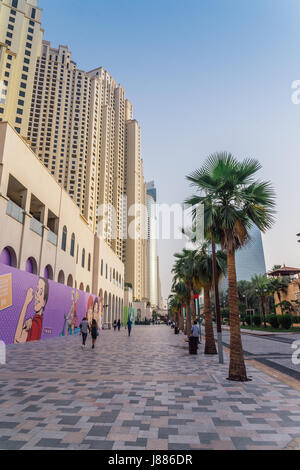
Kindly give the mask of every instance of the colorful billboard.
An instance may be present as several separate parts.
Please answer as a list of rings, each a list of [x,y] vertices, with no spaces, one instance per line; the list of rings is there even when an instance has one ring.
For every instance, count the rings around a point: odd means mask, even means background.
[[[52,337],[65,336],[72,334],[78,330],[82,318],[86,316],[90,323],[94,317],[101,329],[103,322],[100,301],[98,297],[64,285],[16,269],[6,265],[0,264],[0,340],[7,344],[15,344],[48,339]]]

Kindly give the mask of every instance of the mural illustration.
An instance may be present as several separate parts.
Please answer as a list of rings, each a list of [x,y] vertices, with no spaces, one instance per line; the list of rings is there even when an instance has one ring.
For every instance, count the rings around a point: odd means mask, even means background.
[[[18,344],[74,334],[78,331],[82,317],[87,316],[90,323],[95,318],[100,328],[102,324],[101,317],[102,312],[100,298],[81,291],[5,265],[0,263],[0,340],[7,344]]]
[[[34,289],[31,287],[27,290],[25,299],[16,330],[14,339],[14,343],[22,343],[40,340],[41,338],[43,323],[44,311],[48,301],[49,293],[49,281],[43,278],[39,278],[34,294]],[[33,307],[34,317],[31,316],[24,322],[29,306]]]
[[[72,293],[72,304],[68,314],[64,316],[64,322],[63,329],[61,335],[61,336],[65,336],[66,325],[67,327],[67,331],[68,335],[71,335],[75,333],[78,328],[77,306],[77,304],[79,297],[79,292],[75,289]]]

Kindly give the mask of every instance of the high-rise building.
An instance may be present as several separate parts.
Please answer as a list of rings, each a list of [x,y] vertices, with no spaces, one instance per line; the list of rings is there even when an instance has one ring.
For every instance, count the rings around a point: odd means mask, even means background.
[[[146,192],[141,154],[140,127],[133,117],[133,105],[126,99],[124,90],[103,67],[88,71],[80,70],[72,59],[68,46],[61,45],[54,49],[49,42],[42,40],[41,11],[37,6],[38,0],[0,0],[0,79],[0,121],[8,121],[22,136],[27,138],[33,150],[59,184],[66,190],[80,210],[82,220],[94,234],[98,233],[106,242],[122,263],[126,263],[128,280],[133,283],[135,298],[148,299],[147,260],[147,216],[140,217],[137,210],[135,227],[140,236],[132,243],[126,240],[128,223],[126,197],[129,206],[140,205],[146,207]]]
[[[43,32],[41,25],[42,10],[38,8],[38,4],[37,0],[0,0],[0,121],[8,121],[15,129],[20,134],[25,138],[27,134],[31,100],[34,80],[36,61],[40,54]]]
[[[102,223],[106,241],[123,262],[125,253],[124,230],[126,220],[124,204],[125,186],[125,90],[117,84],[110,74],[101,67],[88,72],[78,69],[67,46],[61,46],[57,49],[51,47],[49,42],[43,41],[41,57],[37,62],[28,133],[33,149],[62,186],[66,189],[78,206],[92,230],[96,231],[98,222]],[[98,212],[101,206],[102,211]]]
[[[250,230],[250,234],[251,240],[242,248],[236,252],[236,265],[237,277],[238,281],[243,280],[250,281],[253,276],[258,275],[262,275],[266,274],[266,268],[264,252],[261,233],[257,227],[255,227]]]
[[[125,191],[127,196],[128,218],[128,236],[126,241],[125,260],[125,281],[133,285],[133,298],[140,300],[148,299],[147,272],[147,233],[146,226],[147,222],[146,199],[146,190],[143,172],[143,161],[141,157],[141,130],[137,120],[132,120],[131,107],[129,102],[126,103],[126,116],[128,119],[126,123],[126,138]]]
[[[155,307],[158,306],[159,301],[158,294],[158,268],[157,264],[158,260],[157,255],[157,233],[156,198],[156,190],[154,186],[154,182],[147,183],[147,201],[148,223],[148,289],[151,306]]]

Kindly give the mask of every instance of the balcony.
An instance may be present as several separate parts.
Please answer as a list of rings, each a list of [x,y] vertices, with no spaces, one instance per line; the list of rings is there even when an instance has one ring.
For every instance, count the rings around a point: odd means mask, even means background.
[[[43,224],[33,217],[32,216],[30,223],[30,229],[37,234],[42,237],[43,233]]]
[[[7,207],[6,214],[8,215],[17,221],[22,224],[24,224],[24,210],[12,201],[10,199],[7,203]]]
[[[57,246],[58,241],[58,237],[55,233],[50,230],[48,232],[47,239],[49,242],[55,246]]]

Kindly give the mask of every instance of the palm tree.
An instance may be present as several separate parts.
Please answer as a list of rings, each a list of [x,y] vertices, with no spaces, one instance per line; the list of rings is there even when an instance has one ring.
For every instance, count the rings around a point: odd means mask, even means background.
[[[184,249],[182,253],[178,253],[174,255],[176,261],[173,270],[175,276],[175,280],[180,279],[185,283],[187,288],[189,292],[189,299],[187,299],[187,309],[186,334],[189,335],[191,330],[192,320],[194,321],[196,317],[195,313],[194,294],[198,287],[198,282],[199,276],[197,272],[196,253],[198,253],[194,250],[190,250]]]
[[[248,381],[243,353],[240,329],[240,324],[235,256],[236,251],[247,243],[250,238],[249,231],[254,224],[263,232],[272,227],[275,202],[274,192],[270,183],[257,181],[254,177],[261,168],[259,162],[253,159],[247,159],[241,162],[235,159],[231,154],[224,152],[211,155],[202,167],[187,177],[191,184],[197,188],[200,194],[193,197],[186,202],[194,206],[204,204],[204,219],[211,233],[216,233],[221,243],[222,248],[227,252],[229,308],[230,312],[230,353],[229,380],[240,381]]]
[[[264,324],[265,329],[266,327],[266,308],[268,311],[267,301],[269,297],[270,293],[270,280],[268,279],[266,275],[256,275],[252,277],[251,281],[257,295],[260,300],[261,311],[263,318]]]
[[[175,266],[173,270],[175,274],[174,281],[173,279],[172,291],[177,297],[181,305],[180,320],[180,328],[183,332],[185,330],[184,325],[183,307],[188,305],[190,297],[190,292],[184,280],[184,279],[179,276],[184,274],[179,270],[178,266]],[[187,312],[187,318],[188,316],[188,310]]]
[[[205,354],[217,354],[217,352],[214,337],[212,318],[210,295],[210,291],[212,290],[214,282],[213,257],[208,251],[209,242],[204,242],[196,257],[196,261],[198,266],[199,280],[201,282],[204,292],[204,307],[205,329]],[[216,269],[217,281],[219,282],[222,276],[225,275],[227,266],[226,259],[226,255],[223,251],[219,250],[216,253]]]
[[[176,326],[179,327],[180,325],[181,316],[182,306],[182,301],[179,295],[177,294],[173,294],[169,296],[169,308],[170,312],[174,315],[175,319]]]
[[[286,293],[288,288],[289,282],[286,278],[275,277],[270,280],[270,290],[273,296],[276,293],[278,297],[279,301],[279,305],[281,309],[281,313],[283,314],[283,312],[281,304],[281,295],[282,293]]]

